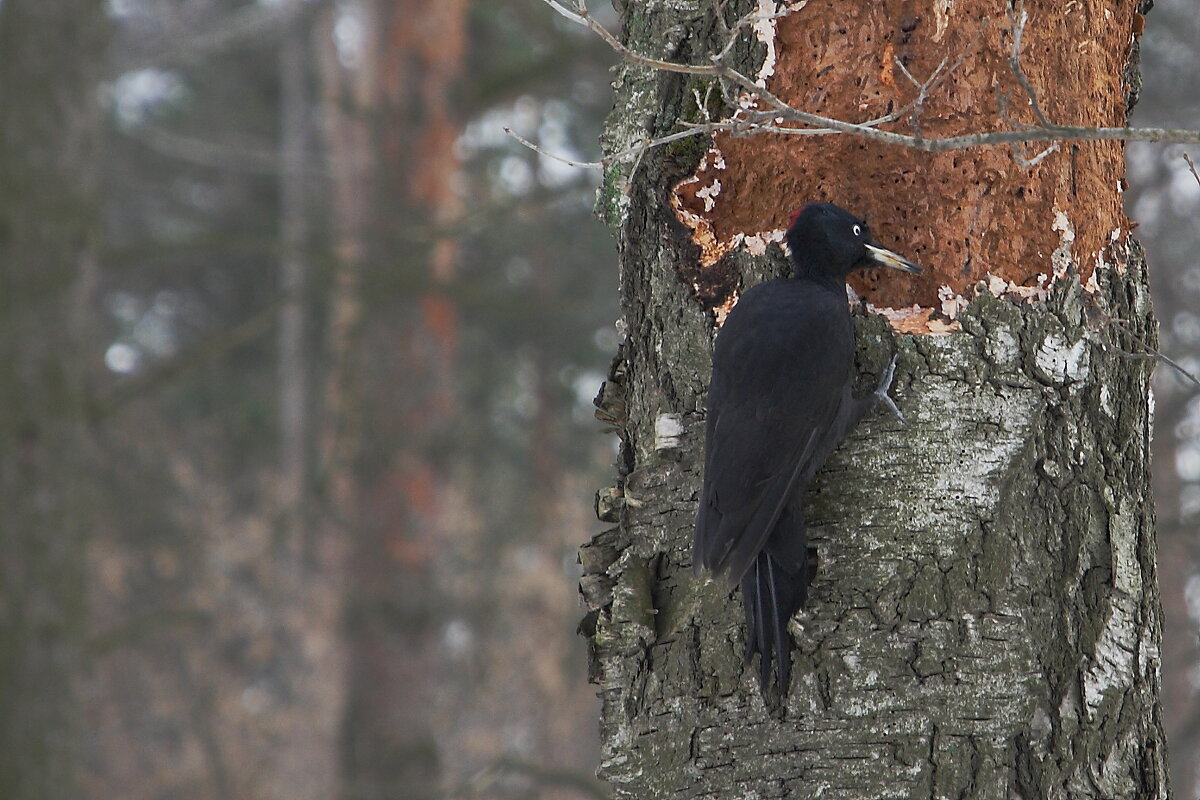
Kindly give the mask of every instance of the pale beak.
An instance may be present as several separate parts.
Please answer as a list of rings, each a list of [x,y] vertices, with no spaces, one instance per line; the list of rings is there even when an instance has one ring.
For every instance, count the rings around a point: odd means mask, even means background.
[[[922,272],[922,268],[918,265],[890,250],[870,244],[865,244],[869,259],[875,263],[909,273],[918,274]]]

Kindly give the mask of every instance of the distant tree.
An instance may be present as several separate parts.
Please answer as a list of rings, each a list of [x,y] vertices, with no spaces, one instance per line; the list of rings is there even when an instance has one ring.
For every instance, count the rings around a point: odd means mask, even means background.
[[[91,304],[97,279],[99,106],[94,79],[102,64],[108,32],[101,4],[84,0],[45,3],[35,0],[7,0],[0,4],[0,189],[0,544],[4,564],[0,582],[0,794],[7,798],[50,800],[81,797],[84,748],[80,690],[89,667],[86,550],[95,521],[89,511],[96,501],[98,460],[89,425],[88,392],[94,378],[87,345],[97,333]]]

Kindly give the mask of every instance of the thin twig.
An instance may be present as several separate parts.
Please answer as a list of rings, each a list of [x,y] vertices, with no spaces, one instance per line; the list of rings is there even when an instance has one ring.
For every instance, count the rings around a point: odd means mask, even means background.
[[[724,9],[725,3],[721,0],[711,0],[714,17],[723,34],[727,36],[731,36],[731,31],[724,18]]]
[[[1126,357],[1151,359],[1160,361],[1170,366],[1200,389],[1200,379],[1173,360],[1149,344],[1131,331],[1125,321],[1108,316],[1106,321],[1110,326],[1117,327],[1137,345],[1143,349],[1144,353],[1135,353],[1127,351],[1121,351]]]
[[[698,113],[702,115],[706,122],[712,122],[711,118],[709,114],[707,103],[709,95],[711,91],[711,83],[706,88],[706,97],[702,98],[698,88],[694,87],[692,90]]]
[[[695,75],[719,76],[720,72],[716,66],[696,65],[688,65],[651,58],[635,53],[627,48],[610,32],[605,27],[594,20],[582,5],[573,10],[565,7],[555,0],[542,0],[561,15],[588,28],[598,35],[613,49],[625,59],[641,65],[664,71]]]
[[[588,168],[601,168],[613,162],[644,155],[647,149],[679,139],[704,133],[725,132],[737,136],[765,133],[808,136],[842,133],[885,144],[934,153],[988,146],[1033,142],[1084,141],[1147,141],[1165,143],[1200,143],[1200,131],[1185,129],[1055,125],[1045,120],[1027,79],[1022,82],[1036,114],[1045,123],[1040,127],[960,135],[933,139],[881,130],[876,126],[894,120],[911,107],[915,109],[915,101],[900,111],[862,123],[853,123],[796,109],[765,88],[720,60],[710,65],[689,65],[652,58],[633,52],[590,16],[581,2],[572,10],[556,0],[541,0],[560,14],[594,32],[627,62],[654,69],[683,74],[716,77],[739,87],[768,109],[746,110],[750,119],[734,119],[697,126],[656,139],[644,140],[628,149],[597,162],[579,162],[549,153],[511,132],[518,141],[544,155],[566,163]],[[937,70],[924,85],[926,95],[961,65],[974,47],[962,53],[953,65],[939,75]],[[1018,39],[1027,16],[1023,6],[1014,26],[1014,39]],[[1015,70],[1019,81],[1024,77],[1017,60]],[[755,119],[770,119],[773,124],[761,124]],[[807,127],[784,127],[789,122]],[[1044,150],[1032,163],[1049,154]],[[1013,48],[1019,56],[1019,41]],[[747,17],[737,23],[745,25]]]
[[[1013,40],[1012,53],[1009,59],[1009,66],[1020,85],[1028,97],[1030,105],[1035,117],[1043,128],[1050,128],[1054,127],[1041,110],[1035,91],[1024,72],[1020,62],[1021,50],[1021,39],[1024,28],[1028,20],[1028,13],[1024,6],[1024,0],[1020,1],[1015,7],[1010,3],[1008,13],[1012,29]]]
[[[1182,155],[1188,165],[1192,175],[1196,180],[1199,185],[1200,183],[1200,174],[1197,174],[1197,170],[1190,156],[1186,151]]]
[[[550,7],[566,19],[586,26],[586,22],[575,12],[567,8],[552,0],[544,0]]]
[[[909,71],[901,59],[897,57],[893,61],[900,69],[903,75],[907,77],[918,90],[917,98],[910,104],[912,108],[911,121],[916,138],[923,138],[920,126],[920,118],[923,113],[925,101],[928,95],[929,87],[937,81],[938,77],[947,64],[947,59],[943,58],[938,66],[924,83],[917,80]]]
[[[1023,142],[1076,140],[1081,141],[1147,141],[1163,143],[1200,143],[1200,131],[1184,129],[1118,127],[1090,127],[1057,125],[1050,128],[1038,128],[970,134],[932,139],[925,139],[879,130],[860,124],[849,123],[793,110],[779,112],[776,116],[825,127],[837,131],[884,143],[933,153],[972,148],[980,146],[1009,144]],[[803,129],[783,129],[775,132],[802,134],[809,132]]]
[[[709,134],[719,131],[730,131],[729,124],[725,122],[708,123],[688,123],[688,129],[653,139],[642,139],[625,150],[609,155],[600,161],[588,162],[578,161],[552,153],[518,134],[507,127],[503,128],[504,132],[524,146],[544,156],[572,166],[590,169],[602,169],[610,164],[632,159],[639,159],[647,151],[659,146],[690,137]]]
[[[1024,147],[1018,144],[1013,146],[1012,153],[1013,159],[1023,168],[1030,169],[1036,165],[1053,152],[1057,152],[1060,148],[1060,143],[1056,141],[1032,158],[1026,158],[1024,154]]]
[[[512,130],[510,127],[503,127],[504,132],[516,140],[524,146],[546,157],[574,167],[593,169],[602,169],[605,165],[604,161],[592,162],[583,162],[574,160],[546,151],[538,145],[526,139]]]
[[[740,137],[763,133],[797,136],[827,135],[841,133],[930,153],[967,149],[974,147],[1040,141],[1111,141],[1115,140],[1192,143],[1200,143],[1200,131],[1180,129],[1140,128],[1093,128],[1077,126],[1056,126],[1050,130],[1040,128],[1004,131],[930,139],[878,130],[865,123],[847,123],[801,112],[776,111],[768,116],[786,121],[794,116],[808,124],[827,123],[825,127],[796,128],[738,120],[697,124],[685,130],[654,139],[643,140],[626,150],[608,156],[597,162],[581,162],[551,153],[505,128],[506,132],[525,146],[553,159],[582,168],[599,169],[648,149],[691,136],[721,132]]]
[[[944,58],[926,81],[922,83],[917,82],[900,59],[896,57],[896,62],[903,72],[919,89],[917,98],[886,116],[863,124],[872,126],[896,120],[911,111],[912,115],[910,120],[917,140],[922,138],[919,120],[924,108],[924,102],[928,96],[956,71],[975,50],[989,24],[989,19],[984,17],[971,44],[961,52],[955,61],[946,69],[946,58]]]
[[[918,89],[920,89],[922,85],[909,71],[903,62],[899,57],[894,57],[893,61],[897,67],[899,67],[903,75],[908,78],[911,83]]]
[[[897,57],[892,60],[900,69],[903,75],[907,77],[914,85],[918,90],[918,95],[913,104],[913,109],[910,120],[915,136],[923,139],[920,120],[923,109],[925,95],[922,84],[911,74],[900,58]]]

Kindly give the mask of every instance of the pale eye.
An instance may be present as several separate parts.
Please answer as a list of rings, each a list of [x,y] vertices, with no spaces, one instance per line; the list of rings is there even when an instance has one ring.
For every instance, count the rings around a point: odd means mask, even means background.
[[[856,224],[853,228],[853,234],[857,237],[862,236],[862,227]]]

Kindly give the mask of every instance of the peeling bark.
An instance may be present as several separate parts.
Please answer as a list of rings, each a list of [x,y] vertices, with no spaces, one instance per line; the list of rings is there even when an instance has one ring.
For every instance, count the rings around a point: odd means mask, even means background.
[[[856,312],[863,393],[893,350],[901,354],[893,393],[911,423],[903,428],[885,414],[866,418],[818,475],[809,494],[808,521],[818,564],[808,608],[792,621],[795,652],[791,695],[783,720],[770,718],[742,656],[745,635],[740,597],[692,576],[690,546],[702,460],[704,406],[715,314],[694,279],[699,249],[666,200],[703,154],[667,149],[645,156],[634,174],[608,173],[599,210],[618,231],[627,335],[596,405],[622,436],[618,483],[598,493],[598,516],[616,524],[581,549],[592,677],[602,698],[602,774],[618,797],[781,797],[1168,798],[1158,694],[1161,627],[1148,464],[1150,362],[1127,358],[1125,330],[1153,342],[1155,331],[1140,247],[1129,237],[1085,252],[1068,244],[1019,252],[1026,267],[1051,273],[1055,252],[1067,274],[1037,303],[979,293],[958,314],[960,333],[898,336],[883,318]],[[617,101],[605,143],[615,153],[642,136],[670,133],[693,94],[686,80],[625,65],[617,71]],[[711,3],[662,1],[630,3],[624,10],[625,38],[638,53],[697,62],[712,43]],[[785,271],[783,256],[773,245],[760,257],[736,248],[721,260],[722,277],[736,288]],[[1082,198],[1070,213],[1116,227],[1123,223],[1103,200],[1093,207]],[[991,216],[987,236],[1015,235],[1006,226],[1035,224],[1001,210]],[[958,183],[963,204],[984,179],[970,163]],[[1077,275],[1084,257],[1097,269],[1093,292],[1083,289]],[[770,189],[746,182],[763,207],[782,200]],[[899,14],[914,3],[880,3],[885,13]],[[936,242],[926,250],[926,262],[940,258]],[[865,194],[873,177],[854,176]]]

